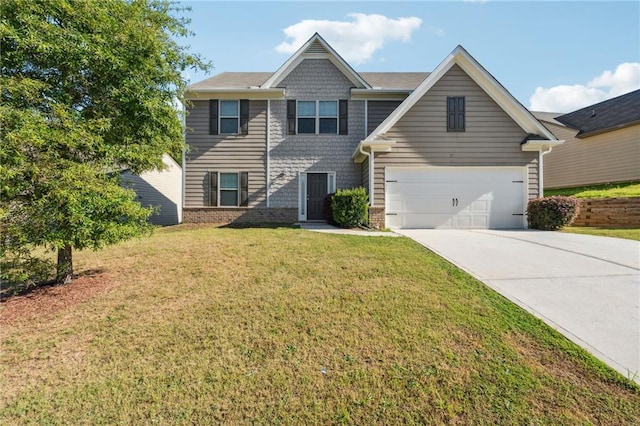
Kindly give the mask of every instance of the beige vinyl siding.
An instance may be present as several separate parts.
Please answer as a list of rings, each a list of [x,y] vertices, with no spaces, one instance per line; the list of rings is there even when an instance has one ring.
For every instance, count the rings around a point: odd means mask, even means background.
[[[367,136],[379,126],[401,103],[401,101],[368,101],[367,108]]]
[[[390,153],[377,153],[375,159],[375,205],[382,205],[385,199],[384,190],[384,167],[464,166],[528,166],[529,185],[528,192],[530,198],[536,197],[538,193],[537,164],[538,152],[522,152],[521,143],[527,134],[459,67],[455,64],[386,134],[387,138],[397,140]],[[446,115],[446,101],[448,96],[466,96],[466,132],[447,132]]]
[[[560,188],[602,183],[640,180],[640,125],[633,126],[603,133],[582,139],[573,138],[576,132],[570,129],[549,123],[544,124],[560,139],[564,139],[565,143],[555,148],[544,157],[544,188]]]
[[[361,164],[361,179],[362,185],[367,191],[368,194],[369,190],[369,160],[367,157]]]
[[[253,207],[265,204],[266,184],[265,171],[266,127],[266,114],[267,102],[250,100],[249,105],[249,130],[248,135],[209,135],[209,101],[194,101],[186,120],[187,130],[187,141],[190,150],[187,154],[185,192],[185,207],[200,207],[209,205],[209,186],[208,171],[244,171],[249,172],[249,206]]]

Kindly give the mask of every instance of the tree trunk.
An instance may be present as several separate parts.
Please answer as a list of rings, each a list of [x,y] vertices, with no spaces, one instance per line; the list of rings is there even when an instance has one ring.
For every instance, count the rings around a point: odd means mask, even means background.
[[[73,280],[73,272],[72,251],[72,247],[69,245],[67,245],[63,248],[58,249],[57,268],[56,283],[59,285],[63,285],[67,284]]]

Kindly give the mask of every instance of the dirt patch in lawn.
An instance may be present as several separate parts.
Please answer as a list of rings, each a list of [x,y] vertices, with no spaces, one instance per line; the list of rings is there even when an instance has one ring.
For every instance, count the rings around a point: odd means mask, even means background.
[[[98,294],[103,294],[112,290],[116,287],[116,282],[107,274],[103,272],[95,272],[87,271],[76,278],[70,283],[63,286],[47,286],[34,289],[26,294],[7,297],[0,304],[0,313],[3,324],[10,325],[20,322],[54,314],[88,300]]]

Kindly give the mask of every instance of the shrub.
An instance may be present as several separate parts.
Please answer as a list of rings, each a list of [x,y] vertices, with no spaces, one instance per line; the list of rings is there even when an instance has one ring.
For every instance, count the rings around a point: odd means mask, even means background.
[[[328,223],[332,225],[337,225],[337,224],[333,218],[333,214],[332,207],[331,205],[333,196],[336,193],[328,193],[323,199],[323,214]]]
[[[529,227],[534,229],[549,230],[555,230],[560,229],[571,224],[579,212],[579,200],[573,197],[559,196],[552,196],[529,201],[527,210]]]
[[[368,196],[364,187],[358,187],[356,188],[339,190],[331,197],[331,207],[333,214],[333,219],[340,227],[355,227],[359,225],[366,225],[368,222]]]

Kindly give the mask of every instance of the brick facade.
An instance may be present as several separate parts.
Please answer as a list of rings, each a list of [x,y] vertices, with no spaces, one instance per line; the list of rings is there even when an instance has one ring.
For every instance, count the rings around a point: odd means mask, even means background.
[[[297,208],[262,208],[239,207],[235,208],[205,207],[192,208],[183,208],[183,222],[186,223],[295,223],[297,220]]]
[[[381,206],[369,206],[369,226],[375,229],[380,229],[385,228],[385,208]]]

